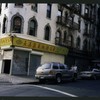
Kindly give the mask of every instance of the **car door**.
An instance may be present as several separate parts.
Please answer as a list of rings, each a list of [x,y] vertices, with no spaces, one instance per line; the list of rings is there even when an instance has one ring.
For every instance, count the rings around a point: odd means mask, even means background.
[[[60,69],[61,72],[63,77],[65,78],[69,78],[70,77],[70,73],[69,73],[67,65],[61,64],[59,65]]]
[[[60,72],[59,68],[59,64],[57,63],[52,63],[52,70],[54,71],[55,75]]]
[[[62,75],[62,77],[66,77],[66,70],[64,65],[63,64],[59,64],[59,70]]]

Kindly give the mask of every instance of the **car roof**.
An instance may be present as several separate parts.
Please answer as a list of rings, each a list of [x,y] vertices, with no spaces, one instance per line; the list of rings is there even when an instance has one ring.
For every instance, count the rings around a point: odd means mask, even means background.
[[[59,62],[47,62],[43,64],[60,64],[67,65]]]

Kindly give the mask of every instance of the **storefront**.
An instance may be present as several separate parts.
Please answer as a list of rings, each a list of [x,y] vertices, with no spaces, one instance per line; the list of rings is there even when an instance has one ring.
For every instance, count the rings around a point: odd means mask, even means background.
[[[72,65],[76,65],[78,67],[78,71],[88,70],[88,68],[91,64],[91,60],[92,58],[90,54],[86,52],[79,50],[74,49],[72,50],[70,49],[68,54],[65,58],[65,62],[70,68]]]
[[[34,41],[23,38],[18,37],[14,36],[8,36],[10,37],[5,37],[0,39],[0,43],[1,51],[3,52],[2,54],[2,58],[0,60],[0,64],[2,67],[0,69],[1,73],[4,73],[12,75],[21,75],[32,76],[32,78],[35,74],[35,71],[38,66],[43,63],[48,62],[59,62],[64,63],[64,56],[68,54],[68,49],[66,48],[61,47],[53,45],[51,45],[44,43]]]

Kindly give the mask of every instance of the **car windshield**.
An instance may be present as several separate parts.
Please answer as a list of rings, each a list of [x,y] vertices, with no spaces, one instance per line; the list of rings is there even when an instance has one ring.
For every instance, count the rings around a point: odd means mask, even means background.
[[[51,64],[50,64],[47,63],[42,65],[38,68],[49,69],[51,68]]]
[[[96,72],[100,72],[100,70],[94,68],[92,71]]]

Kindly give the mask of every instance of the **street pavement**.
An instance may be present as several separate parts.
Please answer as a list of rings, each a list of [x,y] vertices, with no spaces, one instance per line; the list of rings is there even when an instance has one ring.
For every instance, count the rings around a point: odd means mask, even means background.
[[[36,97],[99,97],[100,95],[100,82],[99,78],[98,80],[78,80],[74,82],[70,81],[66,81],[61,83],[62,84],[56,84],[51,82],[49,83],[50,82],[43,83],[39,83],[39,81],[35,79],[27,77],[15,76],[4,74],[0,74],[0,96],[19,96],[23,97],[24,96],[33,97],[31,96]],[[30,84],[31,83],[33,84]]]
[[[40,81],[34,78],[27,77],[23,76],[17,76],[6,74],[0,74],[0,84],[19,84],[32,83],[36,83]]]

